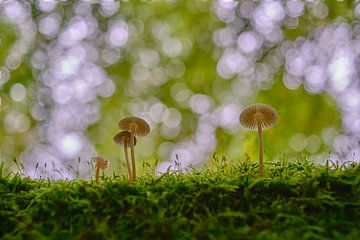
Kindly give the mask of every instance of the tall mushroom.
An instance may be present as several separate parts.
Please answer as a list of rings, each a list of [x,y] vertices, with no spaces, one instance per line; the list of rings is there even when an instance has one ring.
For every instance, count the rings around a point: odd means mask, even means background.
[[[125,161],[128,173],[129,179],[132,180],[132,172],[130,163],[128,157],[128,147],[130,147],[130,133],[126,131],[123,131],[118,133],[113,137],[113,141],[119,145],[122,146],[124,146],[124,149]],[[134,146],[136,146],[137,140],[135,136],[134,137]]]
[[[135,162],[134,141],[134,136],[144,136],[148,135],[150,131],[150,127],[148,123],[144,120],[140,118],[131,116],[121,120],[118,125],[121,130],[125,131],[130,132],[130,143],[131,151],[132,179],[134,181],[136,181],[136,170]]]
[[[262,131],[266,129],[271,128],[276,122],[278,118],[278,115],[275,109],[268,105],[260,103],[252,105],[245,108],[241,113],[239,119],[242,126],[252,131],[258,131],[259,159],[259,171],[260,177],[263,177],[263,146]]]

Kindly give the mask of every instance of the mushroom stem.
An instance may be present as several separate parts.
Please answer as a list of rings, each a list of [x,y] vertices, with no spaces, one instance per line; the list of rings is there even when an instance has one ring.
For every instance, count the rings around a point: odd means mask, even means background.
[[[132,172],[132,181],[136,182],[136,169],[135,160],[134,143],[135,128],[132,124],[131,126],[130,131],[130,140],[131,150]]]
[[[263,144],[262,129],[261,124],[258,124],[258,137],[259,153],[259,173],[260,177],[263,177]]]
[[[100,182],[99,181],[99,179],[100,167],[97,167],[96,170],[96,183]]]
[[[128,154],[128,142],[126,139],[124,142],[124,152],[126,165],[128,173],[129,179],[132,180],[131,166],[130,165]]]

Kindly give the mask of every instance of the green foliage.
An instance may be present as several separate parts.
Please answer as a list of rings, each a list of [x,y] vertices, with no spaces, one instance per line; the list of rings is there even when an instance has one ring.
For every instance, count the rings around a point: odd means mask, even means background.
[[[360,239],[360,167],[357,163],[347,167],[330,164],[324,167],[302,160],[291,163],[283,161],[267,165],[267,177],[262,179],[257,177],[257,168],[256,164],[240,163],[230,166],[224,158],[214,157],[213,170],[195,171],[188,174],[176,173],[167,173],[159,177],[143,176],[135,185],[118,176],[104,177],[99,185],[91,181],[65,181],[33,180],[15,175],[0,175],[0,237],[6,239],[185,239]]]

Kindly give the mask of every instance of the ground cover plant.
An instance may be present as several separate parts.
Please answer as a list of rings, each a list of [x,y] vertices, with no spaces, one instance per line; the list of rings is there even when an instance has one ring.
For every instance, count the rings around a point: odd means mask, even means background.
[[[282,161],[267,164],[264,178],[259,178],[257,164],[247,163],[235,163],[230,165],[228,159],[215,157],[211,169],[191,172],[186,174],[169,172],[157,177],[149,175],[141,176],[136,183],[130,183],[125,176],[103,176],[99,184],[92,180],[56,181],[41,179],[35,180],[15,174],[6,174],[2,171],[0,178],[0,238],[5,239],[183,239],[360,239],[360,164],[350,164],[346,167],[330,163],[325,166],[316,165],[304,159],[292,162]]]
[[[0,239],[359,239],[360,89],[360,1],[302,0],[124,1],[50,1],[0,0]],[[211,159],[214,153],[226,156]]]

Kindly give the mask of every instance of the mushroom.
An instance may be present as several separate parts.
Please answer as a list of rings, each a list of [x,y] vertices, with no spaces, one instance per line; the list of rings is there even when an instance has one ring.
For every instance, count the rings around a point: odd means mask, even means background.
[[[150,131],[150,127],[148,123],[144,120],[140,118],[131,116],[132,117],[128,117],[121,120],[118,125],[121,130],[125,131],[130,132],[130,143],[131,151],[132,179],[134,181],[136,181],[136,168],[135,163],[134,140],[134,136],[144,136],[148,135]]]
[[[126,165],[128,173],[129,179],[132,180],[132,175],[131,166],[128,157],[128,147],[130,147],[130,133],[126,131],[123,131],[118,133],[113,137],[113,141],[119,145],[122,146],[124,146],[124,152]],[[134,146],[136,146],[137,140],[135,136],[134,137]]]
[[[95,161],[96,177],[96,183],[100,182],[99,181],[99,177],[100,169],[103,170],[104,170],[108,167],[109,163],[109,161],[102,157],[97,156],[99,157],[95,157],[91,160]]]
[[[260,177],[263,177],[263,146],[262,131],[266,129],[271,128],[276,122],[278,118],[278,115],[275,109],[268,105],[260,103],[252,105],[245,108],[241,113],[239,119],[242,126],[252,131],[258,131],[259,157],[259,171]]]

